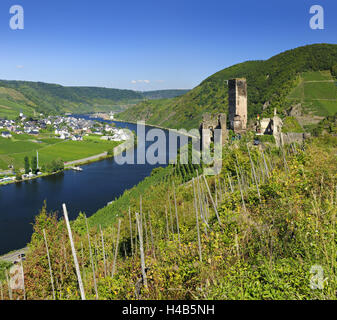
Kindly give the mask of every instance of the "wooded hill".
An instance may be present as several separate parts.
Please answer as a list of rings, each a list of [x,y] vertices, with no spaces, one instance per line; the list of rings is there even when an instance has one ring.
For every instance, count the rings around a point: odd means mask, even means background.
[[[204,112],[216,113],[228,111],[228,90],[226,80],[231,78],[242,77],[247,78],[248,90],[248,112],[250,118],[255,118],[257,114],[271,116],[275,107],[280,111],[288,110],[296,101],[288,98],[291,93],[302,81],[301,74],[308,71],[327,71],[335,77],[337,68],[337,45],[331,44],[317,44],[301,47],[281,53],[265,61],[247,61],[222,70],[206,79],[198,86],[183,96],[169,100],[157,101],[145,101],[134,107],[129,109],[118,115],[121,120],[145,120],[150,124],[173,128],[197,128]],[[329,102],[329,114],[337,113],[337,102]],[[320,93],[319,98],[323,98],[320,87],[316,88],[314,84],[310,84],[314,91]],[[315,96],[309,95],[310,100],[314,100]],[[316,108],[320,109],[320,104],[315,104]]]
[[[178,89],[176,90],[172,89],[174,90],[164,90],[148,91],[142,92],[142,93],[145,98],[150,100],[165,99],[173,98],[184,95],[185,94],[191,90]]]
[[[186,93],[188,90],[164,90],[144,92],[138,92],[131,90],[125,90],[95,87],[67,87],[55,84],[50,84],[41,82],[13,81],[0,80],[0,117],[6,116],[9,117],[17,116],[21,110],[27,115],[31,115],[35,112],[47,114],[60,114],[68,112],[73,113],[85,113],[103,111],[120,111],[123,105],[135,104],[145,99],[171,98]]]

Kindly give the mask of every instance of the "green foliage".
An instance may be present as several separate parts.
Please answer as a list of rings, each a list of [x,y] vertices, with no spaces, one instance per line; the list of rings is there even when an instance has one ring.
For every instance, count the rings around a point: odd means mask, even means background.
[[[256,136],[256,140],[257,139],[262,142],[265,143],[267,142],[275,144],[275,137],[272,135],[264,135],[260,136]]]
[[[37,157],[35,156],[33,156],[31,160],[31,166],[33,175],[34,174],[36,174],[38,170],[37,165]]]
[[[303,129],[300,125],[295,117],[286,117],[283,121],[283,123],[282,132],[286,133],[291,132],[301,133],[305,131]]]
[[[155,91],[148,91],[142,92],[143,96],[147,99],[153,100],[162,99],[168,99],[177,97],[185,94],[190,91],[188,90],[159,90]]]
[[[29,174],[30,170],[30,165],[28,156],[27,155],[24,159],[24,164],[25,174]]]
[[[46,164],[43,169],[47,172],[50,173],[52,173],[64,170],[64,163],[62,159],[55,159],[57,160],[52,160],[51,162]]]
[[[337,112],[335,115],[326,117],[326,118],[321,121],[316,125],[310,127],[309,130],[313,135],[317,137],[321,135],[323,133],[333,134],[337,134]]]
[[[1,282],[6,280],[5,271],[6,269],[9,274],[9,269],[12,265],[12,264],[6,261],[4,261],[0,260],[0,282]]]
[[[337,77],[337,64],[336,64],[332,66],[331,69],[331,73],[336,79]]]
[[[166,90],[143,92],[138,92],[130,90],[125,90],[95,87],[66,87],[55,84],[50,84],[39,82],[17,81],[12,81],[0,80],[0,105],[5,107],[0,109],[0,117],[8,116],[14,120],[21,111],[26,115],[33,116],[36,112],[46,114],[59,114],[68,112],[73,113],[83,113],[118,111],[125,109],[125,105],[135,104],[145,99],[156,99],[177,97],[189,91],[187,90]]]
[[[22,175],[20,171],[17,171],[16,174],[16,181],[22,181]]]
[[[15,93],[17,103],[25,104],[40,113],[58,114],[67,112],[78,113],[85,113],[99,111],[105,111],[114,110],[119,103],[128,103],[141,100],[143,98],[142,94],[129,90],[125,90],[91,87],[65,87],[58,85],[38,82],[16,81],[8,81],[2,80],[0,83],[0,92],[10,88],[11,93]]]

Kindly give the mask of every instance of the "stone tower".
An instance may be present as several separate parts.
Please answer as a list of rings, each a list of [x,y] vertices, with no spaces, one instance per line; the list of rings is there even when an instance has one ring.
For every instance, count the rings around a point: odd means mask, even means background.
[[[247,130],[247,83],[245,78],[241,78],[239,79],[231,79],[228,81],[229,113],[230,128],[236,133],[241,133]]]

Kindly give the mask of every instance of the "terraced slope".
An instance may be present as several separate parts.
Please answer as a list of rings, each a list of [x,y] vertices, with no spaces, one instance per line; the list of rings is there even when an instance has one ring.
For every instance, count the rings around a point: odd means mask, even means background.
[[[0,87],[0,118],[6,117],[13,118],[17,117],[20,112],[21,111],[28,115],[34,115],[34,110],[35,104],[19,92],[13,89],[9,88]]]
[[[307,72],[301,74],[298,86],[292,91],[288,97],[288,99],[296,103],[301,103],[304,112],[324,117],[326,116],[333,115],[337,112],[337,82],[331,74],[330,69],[325,71]]]

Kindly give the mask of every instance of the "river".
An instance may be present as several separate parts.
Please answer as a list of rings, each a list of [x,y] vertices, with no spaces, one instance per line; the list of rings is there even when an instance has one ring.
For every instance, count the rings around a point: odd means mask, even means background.
[[[62,213],[61,208],[63,202],[67,204],[70,219],[76,218],[80,210],[90,216],[109,202],[122,195],[124,191],[131,188],[148,176],[154,168],[160,166],[147,164],[119,165],[112,159],[107,159],[83,166],[83,172],[67,171],[58,174],[24,182],[2,186],[0,188],[0,255],[24,247],[30,240],[32,234],[34,217],[39,213],[46,199],[48,211],[59,211],[59,217]],[[136,131],[136,124],[115,121],[116,127],[125,128]],[[175,156],[168,154],[168,131],[165,131],[166,138],[167,161]],[[145,142],[146,149],[154,142]],[[153,127],[145,126],[146,133]],[[141,142],[136,148],[142,148],[143,146]]]

